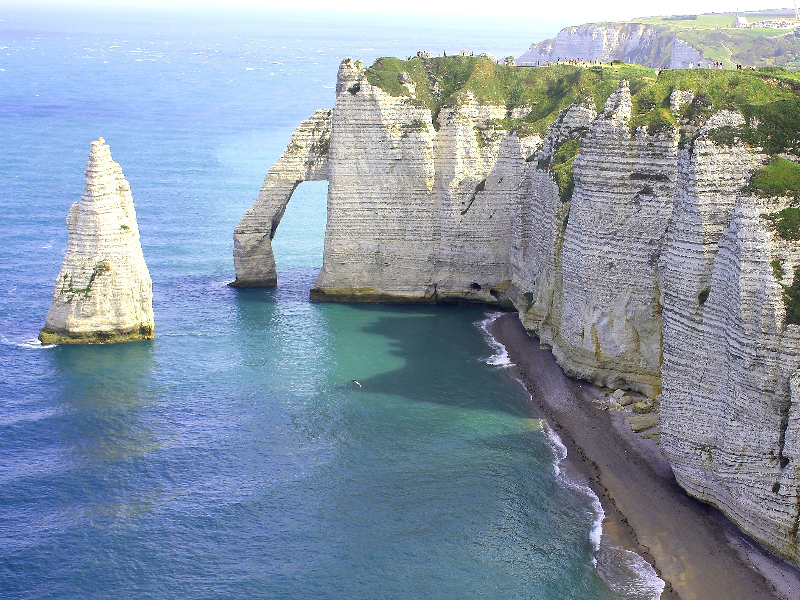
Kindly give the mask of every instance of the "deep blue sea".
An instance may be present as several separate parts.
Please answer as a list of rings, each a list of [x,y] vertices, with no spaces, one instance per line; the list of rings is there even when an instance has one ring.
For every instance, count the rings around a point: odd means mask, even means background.
[[[480,310],[451,307],[399,307],[309,303],[308,292],[322,261],[327,184],[303,183],[293,197],[274,243],[280,282],[273,290],[237,290],[225,285],[233,279],[232,231],[300,120],[318,108],[333,107],[337,63],[347,55],[360,58],[469,49],[516,56],[563,24],[461,23],[411,18],[357,18],[338,15],[244,14],[229,15],[40,13],[0,10],[0,597],[11,599],[489,599],[596,600],[642,596],[614,594],[594,569],[597,502],[558,475],[559,449],[528,406],[526,393],[506,372],[480,323],[492,315]],[[35,340],[44,319],[67,242],[65,216],[82,192],[90,142],[103,135],[132,187],[144,253],[153,280],[156,337],[153,342],[77,347],[41,347]]]

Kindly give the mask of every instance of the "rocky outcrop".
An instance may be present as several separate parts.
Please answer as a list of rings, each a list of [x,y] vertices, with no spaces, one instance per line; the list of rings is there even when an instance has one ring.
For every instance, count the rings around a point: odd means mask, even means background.
[[[573,60],[609,62],[616,60],[644,65],[653,68],[686,68],[709,65],[711,61],[703,58],[702,53],[686,42],[677,38],[670,30],[639,23],[616,23],[605,25],[593,25],[573,26],[562,29],[555,38],[532,44],[528,50],[516,60],[516,64],[522,66],[532,66],[558,61]]]
[[[331,110],[319,110],[301,123],[292,135],[290,142],[278,161],[269,171],[256,201],[245,213],[234,231],[234,259],[236,278],[232,285],[238,287],[273,287],[277,285],[277,275],[271,243],[287,205],[295,189],[303,181],[328,180],[328,163],[327,156],[330,148]]]
[[[664,359],[662,364],[663,400],[661,405],[662,451],[672,464],[678,482],[692,495],[718,506],[751,536],[793,562],[798,563],[798,468],[799,434],[797,370],[800,365],[800,326],[787,324],[782,283],[787,286],[800,257],[799,243],[781,239],[762,216],[786,207],[789,199],[766,199],[740,192],[753,170],[767,158],[740,145],[718,146],[704,134],[695,142],[693,151],[681,153],[679,184],[676,191],[676,218],[669,229],[662,270]],[[742,125],[740,114],[725,111],[715,116],[704,128]]]
[[[677,38],[673,40],[670,55],[670,61],[668,67],[672,69],[682,69],[708,66],[712,61],[703,57],[701,52],[693,47],[688,43]]]
[[[644,127],[631,132],[631,98],[627,82],[621,83],[619,90],[608,98],[604,109],[581,138],[580,149],[574,162],[574,190],[569,205],[548,213],[545,243],[540,246],[546,257],[536,276],[514,278],[519,290],[529,294],[530,302],[518,295],[514,298],[527,327],[537,333],[544,344],[550,345],[566,372],[609,386],[626,385],[655,396],[660,388],[661,331],[657,265],[667,225],[671,217],[677,157],[677,136],[672,128],[649,135]],[[544,194],[544,206],[553,206],[552,192]],[[540,198],[532,197],[533,204],[540,204]],[[518,260],[523,269],[528,261]]]
[[[506,108],[480,104],[470,97],[453,107],[444,107],[436,116],[412,96],[391,96],[351,68],[347,60],[348,69],[340,69],[337,103],[333,111],[329,160],[328,224],[322,268],[312,290],[312,300],[432,302],[450,299],[462,302],[503,303],[508,282],[508,247],[510,240],[510,213],[519,179],[524,150],[539,139],[522,141],[495,129],[491,122],[506,116]],[[414,84],[403,80],[412,95]]]
[[[567,373],[602,385],[635,389],[651,397],[645,408],[660,403],[662,452],[669,458],[679,482],[694,496],[718,506],[751,536],[798,564],[800,411],[800,326],[787,318],[786,291],[792,285],[800,261],[800,242],[782,239],[772,222],[762,216],[790,206],[789,198],[765,198],[743,191],[750,177],[768,157],[740,140],[746,119],[736,111],[721,110],[709,116],[709,98],[698,91],[677,89],[656,103],[651,97],[652,111],[634,115],[630,86],[623,80],[598,114],[596,100],[585,95],[559,114],[544,138],[503,128],[526,109],[481,102],[468,90],[434,110],[416,92],[414,79],[401,71],[393,95],[369,81],[360,63],[346,61],[340,70],[337,102],[330,116],[330,144],[324,169],[313,173],[329,179],[328,222],[322,268],[311,292],[312,299],[375,302],[452,302],[514,307],[526,328],[549,346]],[[249,221],[254,239],[271,238],[288,196],[285,190],[273,206]],[[564,67],[556,67],[554,77],[564,77]],[[286,177],[292,184],[308,174]]]
[[[85,171],[86,179],[85,189],[80,200],[72,205],[67,216],[68,248],[56,282],[52,302],[39,338],[44,344],[115,342],[152,338],[154,334],[154,318],[152,306],[152,283],[144,260],[130,187],[117,163],[113,161],[103,137],[92,143]]]
[[[528,50],[516,60],[516,64],[524,66],[561,60],[576,60],[610,62],[615,59],[625,59],[641,52],[643,48],[649,47],[658,34],[657,30],[647,25],[636,23],[624,23],[626,24],[573,26],[562,29],[555,38],[532,44]]]

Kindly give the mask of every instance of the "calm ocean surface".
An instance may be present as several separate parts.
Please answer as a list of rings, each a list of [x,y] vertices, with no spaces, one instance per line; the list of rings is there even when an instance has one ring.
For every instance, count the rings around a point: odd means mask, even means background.
[[[0,11],[0,400],[0,597],[9,599],[180,598],[400,599],[441,598],[607,599],[638,596],[613,594],[595,572],[591,534],[598,518],[591,499],[556,476],[557,449],[528,408],[525,393],[500,367],[487,363],[494,352],[479,324],[488,314],[475,309],[310,304],[307,294],[322,260],[326,184],[302,184],[292,201],[274,242],[281,286],[274,290],[234,290],[225,285],[233,279],[232,231],[298,122],[316,109],[333,106],[336,69],[342,57],[406,56],[420,49],[521,54],[532,41],[554,34],[561,24],[479,31],[480,23],[436,29],[432,23],[356,22],[324,15],[309,21],[286,15],[185,19],[164,15],[131,17]],[[80,195],[90,142],[103,135],[132,187],[144,252],[153,279],[156,338],[152,343],[44,348],[33,342],[42,326],[66,244],[65,216]]]

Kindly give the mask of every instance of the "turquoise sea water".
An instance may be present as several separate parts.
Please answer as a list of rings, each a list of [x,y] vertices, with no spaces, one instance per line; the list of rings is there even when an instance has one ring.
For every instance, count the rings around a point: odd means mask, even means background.
[[[326,184],[304,184],[297,190],[275,240],[280,286],[273,290],[232,290],[231,233],[298,121],[318,108],[332,106],[337,64],[345,56],[409,55],[420,49],[456,51],[463,47],[519,56],[529,43],[559,29],[488,29],[321,17],[309,22],[293,16],[209,17],[192,21],[169,15],[129,16],[7,12],[0,22],[0,410],[0,598],[234,598],[353,599],[471,598],[618,599],[595,573],[592,534],[597,518],[591,499],[556,477],[557,450],[529,408],[523,390],[489,359],[494,352],[479,324],[488,314],[476,309],[310,304],[307,294],[322,260]],[[155,341],[105,346],[43,348],[35,343],[66,246],[66,210],[80,195],[90,142],[103,135],[132,187],[145,256],[154,282]]]

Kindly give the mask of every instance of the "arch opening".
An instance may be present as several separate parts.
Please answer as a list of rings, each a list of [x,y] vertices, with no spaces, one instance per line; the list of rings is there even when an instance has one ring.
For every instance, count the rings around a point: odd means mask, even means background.
[[[325,232],[327,217],[327,201],[328,181],[307,181],[299,184],[290,197],[280,223],[280,227],[276,230],[272,243],[274,258],[279,277],[284,273],[300,269],[318,272],[322,265]]]

